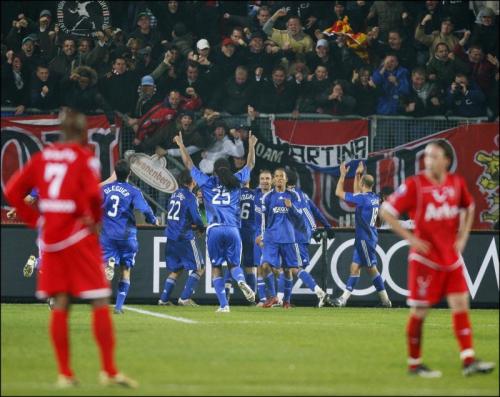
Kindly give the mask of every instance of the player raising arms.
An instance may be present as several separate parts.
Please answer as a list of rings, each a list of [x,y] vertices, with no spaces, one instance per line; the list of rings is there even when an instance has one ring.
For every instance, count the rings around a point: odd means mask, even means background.
[[[365,267],[372,278],[372,282],[376,289],[382,302],[382,306],[388,308],[393,307],[386,292],[383,280],[377,269],[376,248],[378,240],[378,233],[376,227],[377,216],[379,211],[379,196],[372,191],[374,182],[373,176],[367,174],[362,176],[364,167],[362,162],[360,161],[355,173],[355,178],[353,186],[354,193],[344,192],[344,181],[349,168],[343,162],[340,167],[340,176],[337,185],[335,194],[341,199],[356,205],[355,220],[355,244],[353,258],[350,270],[350,275],[347,282],[346,289],[342,296],[333,300],[334,305],[338,307],[345,306],[360,277],[360,268]]]
[[[460,355],[463,365],[463,375],[467,376],[477,373],[490,373],[496,364],[477,360],[473,349],[471,324],[469,318],[469,294],[463,271],[464,264],[461,254],[467,242],[474,215],[474,203],[463,178],[459,175],[448,172],[453,161],[453,150],[445,140],[437,140],[427,144],[424,154],[425,172],[407,179],[403,185],[383,203],[381,215],[394,231],[410,243],[408,281],[410,314],[407,326],[408,359],[409,373],[423,377],[440,377],[442,372],[431,370],[422,363],[421,355],[422,327],[429,308],[445,297],[451,310],[453,327],[460,349]],[[400,225],[397,218],[406,211],[415,222],[415,229],[413,233]],[[465,218],[460,219],[462,210]]]
[[[131,173],[130,166],[127,160],[121,159],[115,165],[116,181],[103,185],[102,190],[104,194],[103,210],[104,214],[100,240],[107,265],[105,269],[106,278],[111,281],[114,276],[114,268],[116,263],[120,266],[121,274],[114,311],[115,314],[123,314],[123,306],[130,287],[130,279],[131,271],[135,264],[135,257],[138,251],[137,232],[134,209],[144,213],[146,221],[151,224],[159,225],[159,222],[146,202],[140,190],[127,182]]]
[[[9,180],[5,190],[6,199],[15,207],[20,218],[30,227],[41,225],[39,244],[42,253],[43,271],[38,274],[36,295],[40,298],[55,297],[55,306],[51,313],[50,332],[57,360],[59,374],[57,385],[62,388],[74,387],[77,383],[70,365],[68,318],[71,296],[92,300],[93,312],[93,331],[100,354],[102,369],[100,380],[103,385],[117,384],[135,388],[138,383],[117,372],[114,358],[115,338],[108,304],[111,291],[104,274],[101,250],[96,232],[101,218],[102,195],[99,186],[99,162],[84,146],[87,141],[86,119],[83,114],[67,109],[61,112],[61,125],[64,141],[50,146],[35,154],[30,161]],[[37,188],[39,193],[38,207],[32,207],[24,202],[24,195],[33,188]]]
[[[251,302],[255,302],[255,294],[245,281],[244,275],[240,266],[241,260],[241,238],[239,232],[240,222],[240,199],[241,191],[240,186],[250,179],[250,173],[255,163],[255,145],[258,139],[249,132],[249,150],[246,166],[234,175],[230,170],[230,163],[222,157],[214,162],[214,176],[208,176],[195,167],[182,139],[182,135],[180,131],[173,141],[179,146],[184,165],[189,169],[194,180],[202,190],[208,222],[207,233],[207,246],[213,274],[213,283],[220,305],[217,311],[224,313],[230,311],[225,292],[221,268],[222,264],[226,261],[233,277],[237,282],[246,299]]]

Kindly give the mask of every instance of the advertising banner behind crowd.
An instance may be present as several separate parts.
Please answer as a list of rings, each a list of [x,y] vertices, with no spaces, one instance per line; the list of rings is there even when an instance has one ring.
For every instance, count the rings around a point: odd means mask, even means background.
[[[23,167],[30,158],[44,147],[58,140],[61,134],[58,117],[54,115],[38,115],[22,117],[1,117],[1,176],[2,196],[1,200],[2,208],[2,222],[6,221],[5,210],[7,204],[4,197],[4,188],[8,180],[19,168]],[[114,168],[114,164],[119,158],[119,132],[111,133],[108,121],[104,115],[87,117],[88,129],[88,142],[101,163],[101,172],[103,180],[110,176]]]

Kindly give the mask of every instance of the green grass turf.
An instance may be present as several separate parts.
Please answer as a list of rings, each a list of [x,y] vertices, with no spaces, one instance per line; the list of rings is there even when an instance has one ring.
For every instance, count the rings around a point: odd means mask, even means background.
[[[429,366],[443,371],[442,379],[425,379],[410,377],[406,374],[405,327],[408,309],[347,308],[337,309],[328,308],[261,309],[254,307],[232,307],[230,314],[216,314],[214,305],[197,308],[144,306],[129,306],[195,320],[197,324],[188,324],[129,311],[114,317],[117,336],[117,356],[119,369],[140,381],[140,388],[134,391],[117,388],[104,389],[96,383],[99,369],[97,351],[90,330],[90,308],[86,305],[73,305],[71,320],[72,367],[81,382],[79,389],[62,391],[55,390],[56,368],[47,328],[49,311],[45,304],[1,304],[1,395],[299,395],[499,395],[498,368],[491,374],[465,378],[461,375],[457,344],[453,335],[449,310],[435,309],[428,318],[424,330],[424,360]],[[481,359],[497,361],[499,350],[499,310],[473,310],[472,317],[476,352]]]

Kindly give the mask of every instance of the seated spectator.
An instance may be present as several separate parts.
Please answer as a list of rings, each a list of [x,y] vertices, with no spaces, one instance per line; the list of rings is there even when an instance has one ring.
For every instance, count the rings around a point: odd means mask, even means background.
[[[370,70],[366,68],[362,68],[353,71],[352,84],[352,91],[353,95],[356,100],[356,105],[355,114],[366,116],[372,115],[376,113],[378,98],[380,94],[380,88],[378,88],[372,80]]]
[[[428,63],[426,68],[429,80],[436,83],[439,87],[444,89],[449,86],[457,73],[467,73],[467,65],[457,57],[456,58],[452,52],[451,54],[447,43],[438,43],[434,56]]]
[[[492,87],[494,78],[497,68],[491,61],[494,58],[486,58],[482,48],[476,44],[472,44],[465,53],[462,46],[457,46],[454,51],[454,54],[464,62],[468,66],[469,72],[469,76],[481,89],[485,94],[489,93]]]
[[[397,55],[387,55],[384,60],[380,68],[375,70],[372,75],[372,79],[375,85],[380,88],[380,94],[377,106],[377,114],[384,115],[393,115],[398,114],[399,104],[399,98],[403,95],[407,95],[409,92],[408,69],[399,66]]]
[[[455,116],[466,117],[478,117],[486,115],[485,96],[481,91],[474,83],[470,83],[468,77],[464,74],[456,74],[454,81],[451,84],[448,91],[447,102],[448,109],[451,114]]]
[[[485,54],[491,54],[498,57],[498,26],[495,21],[497,17],[494,11],[488,7],[484,7],[479,11],[476,19],[470,40],[470,44],[476,44],[481,46]]]
[[[351,96],[344,93],[344,88],[340,82],[336,81],[331,86],[331,90],[322,95],[319,102],[321,106],[322,113],[341,116],[351,114],[353,114],[356,104],[355,98]]]
[[[41,110],[47,111],[56,109],[59,105],[59,95],[58,85],[54,78],[50,74],[49,67],[45,64],[39,64],[36,69],[36,71],[31,83],[31,101],[30,106]]]
[[[446,44],[449,50],[455,48],[455,46],[459,44],[459,40],[453,33],[454,26],[450,16],[445,18],[441,21],[441,28],[439,32],[435,31],[430,34],[425,34],[424,30],[425,26],[433,17],[428,13],[417,26],[415,32],[415,39],[425,45],[429,48],[429,60],[433,59],[438,45],[442,43]]]
[[[444,114],[444,100],[442,99],[440,91],[436,84],[426,81],[426,74],[425,69],[419,67],[412,70],[410,89],[409,94],[401,97],[401,109],[400,113],[406,116],[420,117],[425,116]]]
[[[227,136],[227,127],[225,123],[217,122],[213,132],[214,140],[212,144],[204,151],[202,153],[202,160],[200,161],[199,168],[204,173],[213,173],[213,166],[216,160],[220,158],[228,158],[229,156],[238,157],[243,157],[245,152],[244,145],[236,129],[232,129],[229,131],[234,141]]]
[[[392,30],[388,32],[388,37],[387,44],[382,43],[377,40],[370,41],[371,53],[372,57],[377,60],[385,58],[386,55],[393,54],[397,56],[400,64],[402,66],[409,70],[413,69],[416,65],[416,57],[415,50],[412,46],[407,44],[406,39],[404,42],[400,32],[396,30]]]
[[[219,87],[213,97],[211,108],[221,112],[223,111],[233,115],[246,113],[248,105],[252,102],[255,94],[255,87],[253,82],[248,79],[248,69],[244,66],[238,66],[234,73],[234,77],[232,77]]]
[[[297,85],[295,81],[291,82],[286,80],[287,75],[285,70],[281,65],[274,68],[272,75],[272,79],[269,81],[261,81],[256,88],[256,97],[254,107],[258,112],[267,113],[290,113],[296,111],[297,107],[298,89]]]
[[[28,76],[23,67],[21,56],[18,54],[13,54],[11,50],[8,54],[8,61],[2,65],[2,72],[1,79],[2,83],[1,96],[1,100],[2,106],[16,107],[15,114],[18,115],[24,113],[25,109],[28,107],[30,99],[30,81]]]
[[[331,82],[328,77],[328,71],[326,67],[322,65],[318,65],[313,75],[309,76],[304,82],[304,86],[299,96],[297,108],[300,113],[323,113],[323,109],[321,109],[320,103],[322,94],[326,92],[331,87]]]

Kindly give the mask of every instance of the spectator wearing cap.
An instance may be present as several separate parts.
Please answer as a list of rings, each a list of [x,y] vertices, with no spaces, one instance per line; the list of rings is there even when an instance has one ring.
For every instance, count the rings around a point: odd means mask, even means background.
[[[134,108],[132,115],[135,118],[140,118],[146,113],[154,106],[161,102],[162,96],[158,95],[156,87],[155,82],[152,76],[148,75],[142,77],[141,82],[137,90],[137,101]]]
[[[263,29],[270,39],[276,43],[280,48],[286,52],[290,52],[300,59],[304,58],[306,53],[313,50],[313,43],[312,38],[303,31],[302,24],[300,18],[296,16],[289,17],[286,26],[286,30],[274,29],[274,24],[278,18],[287,15],[287,11],[284,7],[275,12],[272,17],[268,20]]]
[[[153,58],[157,58],[160,52],[160,48],[161,38],[159,33],[156,29],[151,26],[151,14],[145,11],[141,11],[137,16],[137,28],[131,33],[129,37],[141,40],[142,48],[146,47],[150,47],[152,51]]]
[[[258,112],[275,114],[284,113],[291,113],[298,110],[297,106],[298,94],[298,88],[295,80],[291,81],[287,81],[287,74],[285,68],[281,66],[277,66],[272,70],[271,80],[262,82],[258,85],[257,89],[256,98],[253,106]]]
[[[112,108],[120,113],[130,115],[134,110],[137,98],[137,86],[139,83],[139,76],[137,71],[130,71],[127,66],[126,61],[123,57],[118,57],[113,61],[112,70],[100,79],[98,83],[100,92]]]
[[[311,70],[316,70],[317,66],[321,65],[327,68],[328,73],[330,80],[349,78],[350,74],[349,66],[348,68],[341,62],[342,56],[338,47],[336,46],[330,46],[328,41],[325,39],[319,39],[316,44],[314,52],[306,53],[306,63]]]
[[[35,23],[24,14],[19,14],[17,19],[12,21],[12,26],[9,32],[3,41],[7,46],[10,49],[16,52],[19,51],[22,44],[22,40],[27,36],[35,31]]]
[[[216,84],[223,83],[227,78],[227,76],[232,76],[237,66],[244,62],[235,54],[236,48],[233,41],[229,38],[224,38],[221,44],[220,50],[215,53],[215,57],[214,61],[215,65],[215,80]]]
[[[470,40],[470,44],[477,44],[481,46],[485,54],[489,54],[498,57],[498,26],[496,22],[497,17],[494,11],[488,7],[482,7],[478,13],[474,26]]]
[[[200,66],[200,73],[208,78],[212,78],[213,76],[215,64],[214,65],[215,55],[212,51],[210,44],[207,39],[203,38],[198,40],[196,44],[196,50],[189,53],[187,57],[188,61],[192,61],[198,63]]]
[[[446,43],[438,43],[436,47],[434,57],[427,63],[427,72],[429,80],[436,83],[440,87],[443,89],[447,88],[453,80],[455,75],[458,73],[467,73],[468,71],[467,65],[459,58],[452,53]]]
[[[50,74],[48,65],[44,64],[37,65],[35,74],[32,78],[31,86],[30,107],[36,108],[42,110],[47,111],[56,109],[59,105],[59,97],[60,95],[57,82]]]
[[[2,106],[16,107],[15,113],[16,115],[24,113],[29,104],[29,85],[30,81],[23,67],[21,55],[17,54],[14,54],[11,59],[11,63],[7,62],[2,66],[2,72],[1,79],[2,83],[1,96],[1,100]]]
[[[376,60],[377,63],[387,55],[392,54],[396,55],[401,65],[410,71],[417,65],[417,60],[414,48],[408,44],[407,40],[403,40],[401,32],[397,30],[389,30],[388,35],[387,44],[381,42],[377,40],[370,41],[370,50],[371,58]]]
[[[441,22],[440,32],[435,31],[430,34],[425,34],[425,26],[432,18],[431,14],[427,14],[417,26],[415,32],[415,39],[425,45],[429,48],[429,60],[433,58],[435,53],[437,44],[440,43],[446,43],[448,47],[451,51],[459,44],[459,40],[453,33],[454,26],[451,17],[445,17]]]
[[[54,26],[52,18],[52,14],[50,10],[44,9],[40,13],[36,29],[35,31],[39,39],[39,46],[42,58],[47,61],[51,60],[55,55],[55,44],[54,46],[55,35]]]
[[[251,35],[248,47],[243,55],[243,64],[247,67],[250,74],[249,79],[254,80],[251,76],[255,76],[255,80],[259,81],[263,78],[270,77],[272,69],[279,63],[282,56],[281,51],[275,52],[267,51],[264,45],[265,35],[260,32],[256,32]]]
[[[41,61],[40,51],[38,45],[38,37],[34,34],[30,34],[22,40],[21,52],[20,54],[22,58],[24,66],[29,77],[35,72],[36,67]]]

